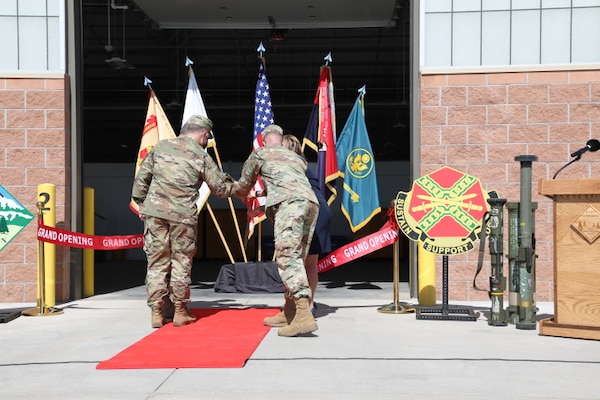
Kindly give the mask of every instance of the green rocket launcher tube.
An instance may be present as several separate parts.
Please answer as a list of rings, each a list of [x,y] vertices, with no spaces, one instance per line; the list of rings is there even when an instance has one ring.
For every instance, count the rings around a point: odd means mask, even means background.
[[[508,211],[508,252],[507,256],[508,260],[508,298],[509,304],[507,308],[508,314],[508,322],[515,325],[518,321],[518,307],[519,285],[519,268],[517,259],[519,250],[519,240],[518,236],[519,222],[519,202],[507,202],[506,207]]]
[[[531,169],[533,161],[537,161],[537,156],[531,155],[523,155],[515,157],[515,161],[519,161],[521,165],[520,174],[520,194],[519,217],[519,247],[517,260],[519,271],[518,321],[516,324],[516,329],[533,330],[536,328],[535,280],[535,263],[534,234],[533,230],[534,222],[534,218],[532,210],[532,176]]]
[[[488,324],[494,326],[505,326],[508,324],[506,310],[504,309],[503,302],[504,291],[506,287],[506,279],[503,274],[503,208],[507,199],[491,198],[487,200],[491,207],[490,212],[490,234],[488,238],[491,261],[490,292],[491,306]]]

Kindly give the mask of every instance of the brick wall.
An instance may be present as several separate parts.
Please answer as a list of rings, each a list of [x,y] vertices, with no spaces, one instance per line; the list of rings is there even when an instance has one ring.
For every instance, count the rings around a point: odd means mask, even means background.
[[[569,154],[583,146],[591,138],[600,138],[600,70],[586,71],[567,71],[425,75],[421,76],[421,177],[445,165],[479,178],[486,190],[496,190],[500,196],[514,202],[520,201],[520,163],[514,160],[515,156],[529,154],[539,157],[532,167],[532,201],[538,203],[535,218],[536,254],[536,298],[540,301],[551,301],[553,296],[553,223],[551,199],[538,195],[538,179],[550,179],[558,169],[572,159]],[[478,252],[474,251],[462,256],[449,257],[449,298],[464,300],[487,300],[487,293],[473,290],[472,283],[476,268]],[[598,178],[600,171],[600,153],[587,153],[581,160],[571,165],[560,173],[559,178]],[[477,286],[488,289],[489,267],[480,274]],[[437,268],[437,298],[441,298],[441,256]],[[489,266],[489,255],[486,247],[486,266]],[[505,276],[508,269],[505,257]],[[505,220],[505,238],[507,225]]]
[[[59,227],[69,229],[67,219],[70,212],[65,196],[68,174],[66,117],[65,106],[65,78],[0,78],[0,184],[31,212],[37,216],[38,184],[49,183],[56,185],[56,222]],[[36,219],[23,230],[0,252],[0,302],[35,302],[37,298],[37,254]],[[68,295],[68,249],[56,246],[56,301],[64,301]]]

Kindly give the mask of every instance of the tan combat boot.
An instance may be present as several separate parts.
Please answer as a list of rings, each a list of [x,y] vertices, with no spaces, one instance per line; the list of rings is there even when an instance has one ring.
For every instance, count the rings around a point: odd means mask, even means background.
[[[175,311],[174,305],[169,295],[167,295],[163,297],[163,302],[162,311],[163,317],[167,320],[173,320]]]
[[[289,324],[294,318],[296,311],[296,307],[294,301],[290,298],[286,296],[285,299],[285,303],[284,307],[282,311],[276,315],[271,317],[266,317],[263,321],[264,326],[276,327],[281,327]]]
[[[152,307],[151,310],[151,324],[152,328],[158,328],[162,327],[165,323],[165,320],[162,313],[161,308],[157,306],[158,307]]]
[[[177,302],[175,304],[175,312],[173,320],[173,325],[176,327],[180,327],[192,323],[196,321],[196,317],[188,312],[187,308],[185,303]]]
[[[292,321],[289,325],[279,328],[278,333],[279,336],[283,336],[290,337],[312,332],[317,330],[318,328],[317,324],[309,308],[309,299],[305,297],[295,299],[296,313]]]

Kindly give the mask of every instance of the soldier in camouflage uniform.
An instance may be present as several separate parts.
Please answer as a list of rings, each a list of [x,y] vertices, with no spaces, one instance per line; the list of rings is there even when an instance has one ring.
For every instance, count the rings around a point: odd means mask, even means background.
[[[311,290],[312,297],[309,305],[312,313],[316,315],[315,293],[318,286],[319,276],[317,265],[320,256],[331,252],[330,226],[332,218],[332,213],[325,197],[320,189],[319,180],[312,170],[308,167],[306,174],[319,203],[319,212],[314,233],[305,262],[305,268]],[[287,148],[304,157],[301,142],[293,134],[287,134],[283,136],[282,145]]]
[[[195,317],[187,311],[186,307],[190,300],[191,267],[196,250],[198,210],[196,205],[199,195],[199,189],[203,182],[207,183],[213,194],[225,198],[234,186],[234,180],[227,174],[222,172],[205,149],[209,139],[212,138],[212,123],[208,118],[194,115],[184,124],[178,138],[160,140],[144,159],[135,178],[131,197],[139,206],[139,216],[144,222],[144,248],[148,263],[146,279],[148,298],[147,302],[152,311],[152,327],[159,328],[165,323],[163,312],[164,303],[171,297],[175,307],[173,321],[174,326],[181,326],[195,321]]]
[[[314,331],[318,329],[315,319],[309,309],[309,301],[311,294],[304,263],[314,231],[319,208],[318,201],[306,176],[307,162],[303,157],[282,146],[282,138],[283,130],[278,125],[269,125],[262,133],[265,146],[254,150],[246,161],[243,166],[236,196],[244,198],[249,194],[259,175],[266,187],[266,215],[274,223],[275,251],[279,270],[286,292],[284,310],[273,317],[266,318],[264,324],[270,326],[281,326],[278,332],[279,336],[293,336]]]

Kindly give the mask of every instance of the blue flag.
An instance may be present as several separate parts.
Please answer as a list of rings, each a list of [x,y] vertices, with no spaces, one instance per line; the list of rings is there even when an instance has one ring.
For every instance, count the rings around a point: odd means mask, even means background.
[[[367,224],[381,209],[379,199],[375,163],[365,121],[363,103],[364,93],[361,93],[356,100],[349,117],[338,139],[336,152],[340,175],[343,179],[342,212],[348,219],[352,232],[356,232]]]

